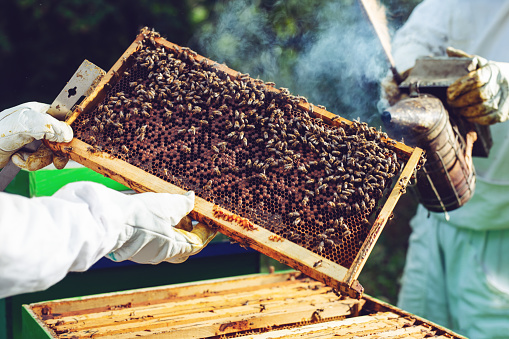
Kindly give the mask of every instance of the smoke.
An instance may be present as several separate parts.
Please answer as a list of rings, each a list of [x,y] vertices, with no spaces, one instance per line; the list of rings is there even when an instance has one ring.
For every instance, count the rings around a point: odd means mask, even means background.
[[[327,110],[351,120],[358,118],[373,125],[379,125],[378,113],[376,109],[379,93],[378,85],[381,79],[386,73],[389,66],[382,53],[382,49],[369,23],[362,13],[357,1],[281,1],[269,6],[258,0],[235,0],[217,3],[215,10],[216,16],[200,29],[191,42],[192,47],[201,54],[240,72],[247,73],[252,77],[275,82],[277,87],[287,87],[292,94],[305,96],[312,103],[326,106]]]

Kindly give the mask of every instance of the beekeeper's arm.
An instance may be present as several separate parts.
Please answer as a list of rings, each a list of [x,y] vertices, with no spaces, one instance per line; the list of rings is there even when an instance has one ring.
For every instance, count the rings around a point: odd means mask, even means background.
[[[145,193],[134,195],[127,195],[113,190],[99,184],[87,182],[80,182],[66,185],[51,197],[27,198],[0,192],[0,298],[21,293],[43,290],[58,282],[70,271],[85,271],[102,257],[106,256],[115,261],[131,260],[135,262],[155,264],[165,261],[173,263],[183,262],[191,255],[198,253],[215,235],[214,231],[199,223],[189,232],[174,227],[194,208],[194,193],[190,192],[185,195],[158,193]]]

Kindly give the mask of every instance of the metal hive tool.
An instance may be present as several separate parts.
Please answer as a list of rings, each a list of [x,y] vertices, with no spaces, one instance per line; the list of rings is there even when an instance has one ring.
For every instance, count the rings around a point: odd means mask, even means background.
[[[192,217],[213,226],[242,244],[251,247],[336,288],[352,296],[359,297],[363,290],[356,280],[381,231],[421,158],[422,151],[391,140],[382,133],[364,123],[343,119],[281,89],[214,63],[190,50],[173,44],[161,38],[155,32],[143,30],[133,43],[105,77],[94,93],[83,101],[68,119],[74,130],[76,139],[69,144],[50,145],[54,149],[68,154],[75,160],[140,192],[147,191],[180,193],[193,189],[198,197]]]

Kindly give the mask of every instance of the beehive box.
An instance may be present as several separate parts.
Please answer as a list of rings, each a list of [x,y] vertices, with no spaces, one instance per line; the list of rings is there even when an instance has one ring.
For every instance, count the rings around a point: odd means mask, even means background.
[[[223,279],[87,297],[25,305],[23,309],[25,336],[32,338],[135,338],[144,336],[167,338],[250,338],[254,339],[271,338],[440,338],[464,338],[446,329],[368,296],[364,295],[361,300],[336,295],[334,289],[296,272],[277,273]]]
[[[147,191],[181,193],[193,189],[198,197],[192,217],[213,227],[242,244],[253,248],[357,298],[363,291],[356,279],[396,203],[421,159],[422,151],[388,139],[385,134],[359,121],[348,121],[289,93],[287,89],[276,89],[273,84],[254,79],[211,61],[186,48],[170,43],[152,31],[144,30],[102,80],[96,90],[77,107],[67,121],[72,124],[76,138],[69,144],[49,145],[55,150],[68,154],[73,159],[140,192]]]

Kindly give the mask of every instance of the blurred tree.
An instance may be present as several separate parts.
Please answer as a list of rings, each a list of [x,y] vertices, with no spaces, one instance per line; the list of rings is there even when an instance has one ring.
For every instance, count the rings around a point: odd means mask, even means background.
[[[212,6],[213,1],[202,0],[140,1],[133,0],[117,1],[95,0],[47,0],[43,1],[27,0],[4,0],[0,5],[0,67],[2,76],[0,104],[0,109],[33,100],[51,103],[67,81],[85,58],[107,71],[131,43],[142,26],[153,27],[171,41],[185,45],[193,33],[194,28],[207,18],[208,8]]]

